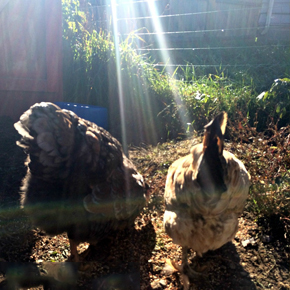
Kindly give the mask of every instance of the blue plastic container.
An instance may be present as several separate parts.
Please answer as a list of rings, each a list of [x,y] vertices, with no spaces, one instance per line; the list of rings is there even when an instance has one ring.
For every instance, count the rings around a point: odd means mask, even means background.
[[[104,128],[104,129],[108,130],[108,113],[106,108],[102,107],[95,106],[76,103],[56,102],[54,103],[62,109],[64,109],[72,111],[80,117],[89,121],[93,122],[99,126]]]

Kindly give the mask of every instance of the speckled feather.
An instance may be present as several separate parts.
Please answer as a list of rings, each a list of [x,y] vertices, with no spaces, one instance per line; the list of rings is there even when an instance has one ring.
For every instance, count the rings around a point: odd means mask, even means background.
[[[62,110],[54,104],[45,102],[34,105],[20,117],[20,121],[14,124],[16,129],[22,137],[16,144],[23,147],[28,155],[28,170],[23,182],[22,193],[22,205],[31,217],[34,224],[44,230],[49,234],[57,234],[66,231],[69,238],[77,242],[85,241],[94,242],[104,237],[110,231],[133,223],[145,204],[147,192],[147,186],[134,165],[123,153],[121,144],[105,130],[95,124],[80,118],[72,112],[66,110]]]

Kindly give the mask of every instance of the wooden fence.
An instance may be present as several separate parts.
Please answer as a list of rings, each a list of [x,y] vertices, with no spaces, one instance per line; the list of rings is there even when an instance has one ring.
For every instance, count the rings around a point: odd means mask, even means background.
[[[226,54],[229,49],[235,50],[249,46],[249,50],[258,43],[270,45],[276,44],[289,45],[290,41],[290,0],[153,0],[147,1],[143,0],[127,1],[115,0],[117,28],[120,38],[124,39],[132,31],[145,41],[138,41],[137,50],[144,52],[149,52],[158,65],[163,63],[162,56],[163,51],[171,51],[171,64],[180,65],[182,57],[184,65],[186,61],[184,57],[185,50],[191,61],[193,55],[187,52],[195,50],[195,65],[214,65],[206,62],[199,63],[197,60],[201,51],[212,50],[220,51],[219,55]],[[98,0],[91,0],[89,6],[87,0],[82,0],[83,8],[88,11],[95,29],[112,30],[112,1]],[[214,63],[215,67],[221,63]],[[163,38],[166,42],[159,41]],[[236,51],[231,51],[234,56]],[[162,28],[158,30],[158,25]]]
[[[287,30],[290,36],[290,0],[177,0],[171,0],[129,1],[116,1],[117,8],[118,28],[120,34],[126,35],[132,31],[136,31],[144,28],[142,35],[146,37],[156,33],[156,22],[149,7],[154,3],[156,15],[164,33],[170,38],[177,38],[178,42],[181,38],[209,37],[256,37],[267,26],[272,29],[276,29],[276,37],[281,40],[290,40],[285,38],[285,33],[280,34],[277,28],[284,31]],[[105,1],[91,0],[90,12],[97,28],[107,29],[111,22],[111,4],[107,5]]]
[[[264,29],[260,29],[260,33],[266,37],[273,40],[281,41],[289,43],[290,37],[290,0],[264,0],[261,8],[259,20],[259,27]]]

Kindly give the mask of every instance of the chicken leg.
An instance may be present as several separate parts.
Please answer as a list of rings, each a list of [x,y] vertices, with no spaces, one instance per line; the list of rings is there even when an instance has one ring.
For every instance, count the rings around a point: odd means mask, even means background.
[[[70,250],[71,254],[70,259],[72,262],[76,262],[76,263],[80,262],[80,260],[79,255],[77,250],[78,242],[77,244],[74,240],[70,239],[69,240],[70,246]]]

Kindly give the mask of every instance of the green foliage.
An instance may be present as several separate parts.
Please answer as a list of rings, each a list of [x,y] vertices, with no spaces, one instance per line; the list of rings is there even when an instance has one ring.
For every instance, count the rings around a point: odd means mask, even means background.
[[[270,90],[257,99],[257,88],[266,87],[267,81],[282,76],[282,71],[287,75],[285,69],[276,70],[278,58],[285,61],[289,56],[287,49],[276,46],[271,46],[269,51],[264,50],[258,45],[251,53],[241,50],[235,56],[226,51],[222,54],[216,54],[214,49],[211,55],[203,55],[201,50],[193,51],[192,58],[196,64],[203,64],[205,60],[220,61],[220,67],[209,70],[208,68],[203,69],[190,64],[184,68],[177,68],[173,75],[166,74],[166,66],[161,72],[154,66],[152,58],[148,55],[139,54],[134,50],[136,41],[143,41],[134,31],[124,40],[120,42],[118,48],[115,47],[114,35],[110,33],[111,29],[95,31],[87,19],[88,13],[79,9],[79,1],[63,0],[63,37],[64,97],[65,101],[82,103],[102,106],[109,109],[109,120],[111,133],[122,141],[126,140],[121,135],[122,130],[121,109],[125,117],[126,137],[129,143],[139,144],[141,142],[155,143],[169,139],[183,138],[189,136],[194,130],[199,131],[214,115],[223,110],[228,112],[229,118],[237,128],[240,116],[244,116],[241,125],[249,124],[256,127],[258,131],[265,130],[269,124],[274,122],[280,126],[289,123],[289,79],[281,79],[274,84]],[[229,69],[226,65],[234,59],[238,62],[253,64],[247,69],[242,70],[239,66]],[[264,74],[257,74],[261,67],[256,67],[256,62],[264,62],[265,55],[269,61],[269,71],[263,70]],[[121,72],[120,79],[123,86],[118,85],[118,67]],[[187,58],[185,54],[178,57]]]
[[[108,107],[108,99],[102,96],[107,93],[108,81],[108,70],[114,72],[113,67],[114,63],[112,61],[115,57],[115,48],[110,35],[103,32],[89,31],[89,26],[84,12],[79,10],[79,1],[62,0],[63,14],[63,35],[64,49],[63,56],[64,78],[64,99],[69,102],[77,102]]]
[[[118,52],[121,58],[117,59],[116,48],[114,44],[114,37],[109,32],[97,31],[91,28],[86,18],[86,14],[78,9],[79,5],[78,1],[72,1],[64,0],[63,5],[63,29],[64,51],[63,55],[64,79],[64,99],[69,102],[76,102],[107,107],[109,110],[110,132],[120,140],[125,137],[121,135],[122,130],[121,109],[126,120],[124,120],[127,133],[126,138],[129,143],[151,142],[155,143],[165,136],[164,124],[157,117],[158,113],[164,106],[165,99],[172,97],[172,90],[167,78],[160,74],[149,59],[137,54],[134,48],[134,43],[137,37],[133,32],[125,40],[119,43]],[[120,78],[122,87],[119,87],[117,71],[119,67],[121,73]]]
[[[290,205],[289,201],[290,195],[290,145],[289,141],[290,135],[290,126],[284,127],[278,130],[272,123],[266,132],[257,132],[256,129],[247,125],[239,128],[239,130],[230,129],[232,133],[231,144],[231,149],[245,165],[251,176],[250,200],[249,207],[259,216],[271,216],[277,214],[284,216],[288,216],[290,212]]]
[[[206,41],[200,40],[201,41],[192,40],[191,47],[197,47],[197,49],[184,51],[175,51],[172,57],[176,60],[176,62],[182,64],[187,63],[192,69],[193,74],[196,78],[211,74],[220,75],[222,74],[233,81],[237,81],[246,85],[251,85],[253,80],[257,91],[262,91],[268,89],[269,85],[276,78],[282,78],[290,74],[289,68],[290,58],[290,54],[289,43],[284,44],[280,43],[272,44],[263,40],[254,41],[253,39],[245,40],[244,38],[240,39],[235,38],[226,40],[226,39],[216,37],[212,37]],[[179,69],[180,78],[184,78],[184,71]],[[199,49],[199,47],[207,48],[209,49]],[[214,49],[216,47],[221,49]]]
[[[258,119],[260,123],[264,121],[264,127],[260,126],[264,130],[266,129],[266,125],[270,122],[265,121],[265,120],[270,118],[271,121],[279,127],[286,126],[284,125],[290,124],[290,79],[286,78],[281,79],[276,79],[269,90],[262,93],[257,97],[261,110],[259,113]]]
[[[187,82],[183,81],[176,81],[176,85],[178,90],[178,98],[175,98],[160,114],[176,119],[174,125],[172,119],[171,128],[178,126],[177,131],[188,134],[193,130],[200,131],[203,127],[214,115],[223,110],[228,112],[229,119],[234,120],[240,112],[250,115],[249,109],[254,90],[253,87],[242,85],[230,80],[222,75],[210,75],[205,77],[194,78]],[[184,124],[184,118],[186,121],[186,127]]]

